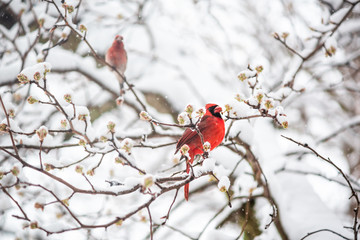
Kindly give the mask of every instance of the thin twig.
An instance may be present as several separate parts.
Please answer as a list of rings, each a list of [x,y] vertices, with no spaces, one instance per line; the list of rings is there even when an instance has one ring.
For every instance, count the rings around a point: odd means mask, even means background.
[[[150,239],[153,240],[153,223],[151,214],[149,206],[146,207],[146,208],[148,212],[150,225]]]
[[[346,240],[351,240],[351,239],[344,236],[332,230],[328,229],[321,229],[319,230],[308,233],[306,233],[308,234],[299,240],[303,240],[312,235],[320,232],[329,232],[342,238]]]
[[[162,224],[162,225],[166,224],[166,223],[169,218],[170,212],[176,200],[179,190],[180,189],[176,189],[175,195],[173,200],[169,208],[167,215],[161,218],[165,218],[165,220]]]
[[[30,221],[27,215],[24,210],[23,210],[21,206],[9,193],[3,186],[1,183],[0,186],[3,192],[14,202],[22,213],[24,217],[23,219]]]
[[[326,158],[318,153],[318,152],[307,144],[305,143],[301,143],[289,137],[287,137],[283,135],[280,135],[284,138],[292,142],[297,144],[297,145],[305,148],[309,150],[313,153],[319,158],[333,166],[342,176],[346,182],[351,192],[351,194],[350,198],[354,198],[356,202],[356,206],[353,211],[354,211],[354,217],[353,224],[352,228],[354,236],[354,240],[358,240],[358,233],[359,229],[358,222],[358,216],[360,205],[360,201],[358,196],[352,185],[352,184],[348,177],[342,170],[342,169],[337,166],[334,162],[329,159],[331,158]]]
[[[3,101],[1,95],[0,96],[0,101],[6,118],[8,131],[10,136],[13,148],[15,152],[15,154],[18,158],[19,156],[18,149],[17,149],[13,135],[11,131],[10,132],[11,126],[9,116],[6,109]]]

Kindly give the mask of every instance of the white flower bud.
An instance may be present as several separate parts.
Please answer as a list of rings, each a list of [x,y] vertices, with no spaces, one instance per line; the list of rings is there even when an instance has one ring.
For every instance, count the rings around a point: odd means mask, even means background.
[[[141,120],[147,121],[151,121],[152,119],[152,118],[147,112],[143,111],[141,111],[139,115]]]
[[[228,190],[230,186],[230,181],[228,177],[226,176],[222,176],[219,181],[218,186],[219,190],[222,192],[228,191]]]
[[[186,112],[182,112],[182,113],[178,115],[178,121],[180,125],[185,125],[189,124],[190,121],[187,113]]]
[[[129,138],[125,138],[121,143],[120,145],[121,149],[125,150],[126,153],[131,154],[131,151],[134,144],[133,140]]]
[[[45,138],[47,135],[48,131],[47,127],[43,126],[42,126],[37,130],[36,131],[36,132],[38,136],[40,141],[42,142]]]
[[[196,113],[196,117],[199,117],[197,118],[204,116],[205,112],[206,112],[205,108],[201,108],[197,110]]]
[[[110,121],[109,121],[107,125],[107,127],[109,131],[109,132],[114,133],[115,133],[115,126],[116,126],[114,122]]]
[[[190,147],[186,144],[184,144],[180,149],[180,151],[181,155],[187,157],[189,160],[190,158],[189,153]]]
[[[191,116],[193,112],[193,110],[194,110],[192,105],[188,104],[190,105],[187,105],[186,109],[185,107],[185,112],[187,113],[190,118],[191,118]]]
[[[155,181],[153,176],[151,175],[146,175],[143,177],[143,181],[142,185],[144,189],[148,189],[149,188],[153,185]]]
[[[211,149],[211,144],[207,141],[203,144],[203,148],[205,152],[209,152]]]

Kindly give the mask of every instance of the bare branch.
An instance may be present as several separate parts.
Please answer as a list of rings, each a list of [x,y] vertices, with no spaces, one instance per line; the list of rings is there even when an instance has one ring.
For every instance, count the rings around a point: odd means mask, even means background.
[[[354,240],[358,240],[358,233],[359,229],[358,222],[358,215],[360,206],[360,202],[359,198],[350,181],[348,177],[342,170],[342,169],[337,166],[334,162],[329,159],[331,158],[326,158],[321,155],[315,150],[307,144],[305,143],[301,143],[291,138],[281,135],[284,138],[292,142],[297,144],[297,145],[305,148],[309,150],[313,153],[319,158],[328,163],[336,169],[342,176],[346,182],[350,190],[352,195],[351,194],[350,198],[354,198],[356,202],[356,206],[354,209],[354,215],[353,226],[352,228],[354,236]]]

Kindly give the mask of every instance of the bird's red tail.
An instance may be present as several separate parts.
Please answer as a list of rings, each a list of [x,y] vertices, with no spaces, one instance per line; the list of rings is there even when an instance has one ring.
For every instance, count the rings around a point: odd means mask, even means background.
[[[189,195],[189,183],[187,183],[184,187],[184,196],[186,201],[188,201]],[[186,172],[189,173],[190,171],[190,166],[189,164],[191,163],[187,162],[186,165]]]

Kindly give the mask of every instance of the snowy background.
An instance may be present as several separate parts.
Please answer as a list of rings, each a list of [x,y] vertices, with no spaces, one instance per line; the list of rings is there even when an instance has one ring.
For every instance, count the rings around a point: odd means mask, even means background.
[[[106,1],[102,0],[40,1],[0,0],[0,212],[0,239],[258,239],[356,239],[359,225],[355,210],[359,205],[357,194],[360,190],[360,16],[360,1],[323,0],[229,1],[213,0],[138,0]],[[158,122],[177,125],[179,116],[190,103],[194,108],[193,117],[207,103],[216,103],[223,107],[227,133],[222,144],[210,153],[210,158],[194,167],[196,179],[190,182],[190,201],[184,201],[182,185],[187,178],[184,161],[178,164],[180,155],[174,156],[176,142],[184,130],[178,126],[157,125],[139,118],[140,111],[145,111]],[[124,104],[116,105],[119,89],[116,73],[108,68],[103,59],[116,34],[122,35],[128,55]],[[227,192],[219,191],[228,178],[231,184]],[[111,186],[108,181],[118,182],[120,186]],[[296,144],[282,135],[305,145]]]

